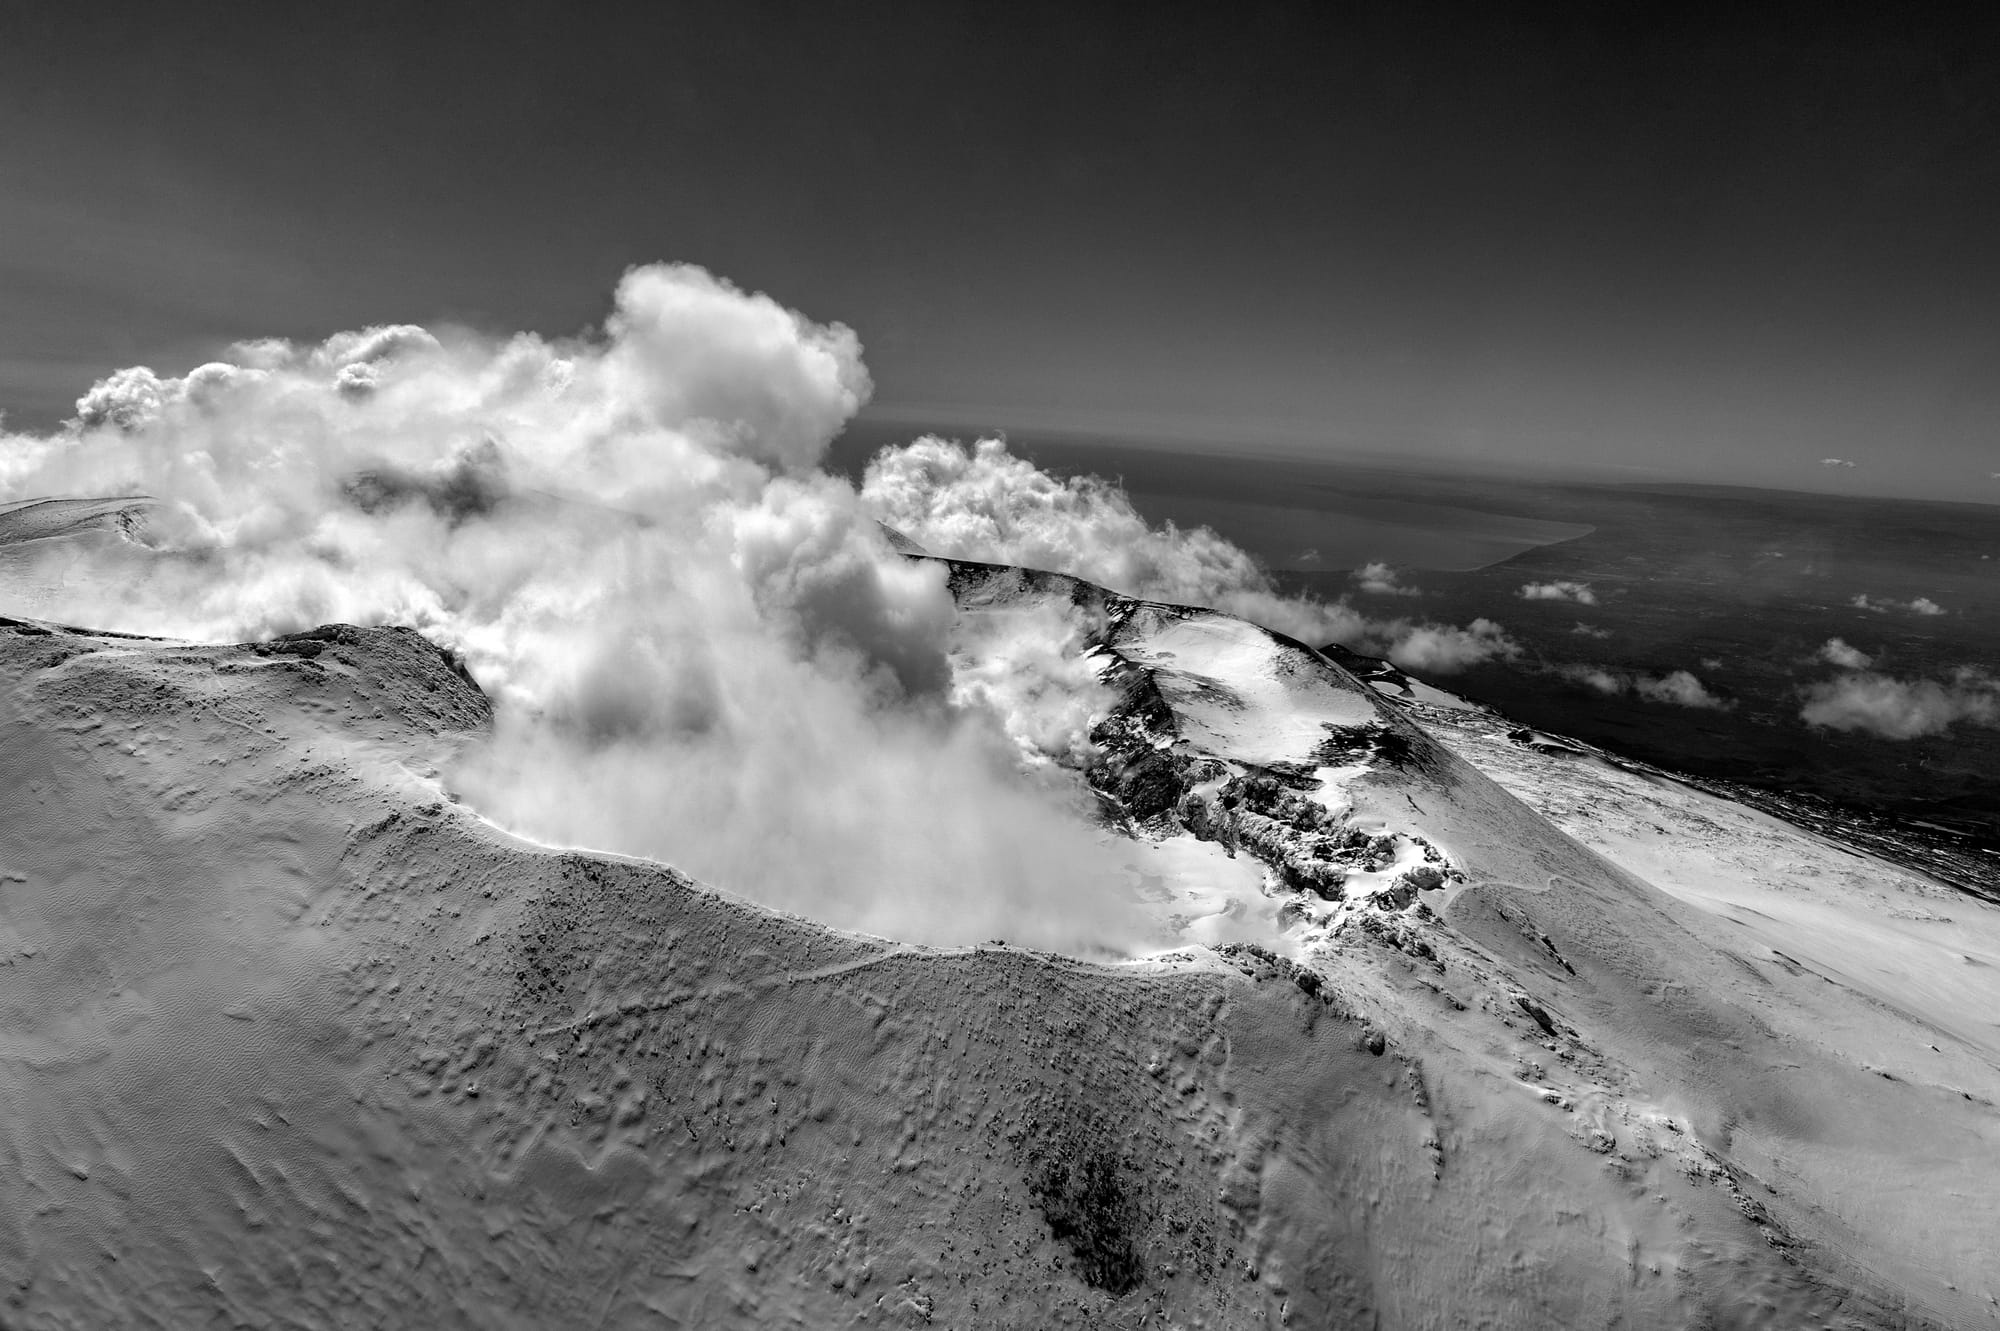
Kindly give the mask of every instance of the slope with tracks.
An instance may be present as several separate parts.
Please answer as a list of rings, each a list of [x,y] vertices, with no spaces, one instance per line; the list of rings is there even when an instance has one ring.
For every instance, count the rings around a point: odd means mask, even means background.
[[[1747,972],[1709,916],[1585,850],[1323,656],[1224,615],[1134,601],[1053,575],[954,564],[951,581],[968,618],[1049,602],[1091,618],[1085,645],[1120,701],[1100,723],[1095,782],[1117,821],[1140,838],[1196,840],[1269,868],[1271,941],[1096,963],[999,947],[935,950],[840,933],[707,889],[660,865],[521,842],[457,803],[438,775],[487,725],[487,700],[451,659],[409,631],[338,626],[261,644],[204,646],[92,634],[21,617],[0,625],[1,1148],[23,1185],[0,1200],[0,1321],[27,1326],[188,1324],[1266,1326],[1965,1324],[1982,1311],[1960,1248],[1913,1258],[1917,1236],[1886,1230],[1825,1183],[1824,1164],[1864,1129],[1879,1159],[1909,1149],[1897,1126],[1925,1113],[1976,1139],[1993,1110],[1859,1065],[1837,1041],[1805,1048],[1769,1012],[1862,1022],[1870,1011],[1818,977]],[[1940,1198],[1941,1222],[1985,1223],[1975,1203]]]

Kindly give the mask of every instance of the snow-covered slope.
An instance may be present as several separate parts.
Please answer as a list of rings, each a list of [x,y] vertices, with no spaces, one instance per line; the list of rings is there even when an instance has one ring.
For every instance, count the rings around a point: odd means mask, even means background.
[[[87,578],[97,574],[96,561],[89,557],[126,545],[118,539],[119,533],[143,522],[151,501],[142,497],[96,499],[47,498],[0,504],[0,613],[19,615],[50,615],[64,602],[65,585],[73,576]]]
[[[1525,777],[1299,645],[1225,616],[1122,599],[1071,579],[960,563],[951,582],[968,619],[1054,604],[1092,619],[1086,649],[1119,702],[1099,724],[1092,780],[1114,821],[1176,864],[1185,891],[1215,856],[1262,879],[1269,940],[1104,965],[998,947],[938,951],[842,934],[705,889],[663,866],[522,843],[455,802],[434,775],[489,715],[477,686],[414,633],[338,626],[262,645],[200,646],[98,635],[17,618],[0,627],[0,1147],[20,1185],[0,1193],[0,1322],[10,1325],[945,1326],[1974,1325],[1989,1317],[1996,1079],[1975,1019],[1950,1032],[1931,1017],[1980,988],[1963,980],[1916,1009],[1792,945],[1783,915],[1740,925],[1606,836],[1587,848],[1478,769],[1551,808],[1592,782]],[[1987,924],[1966,915],[1965,957],[1992,955]]]
[[[1560,1105],[1621,1178],[1661,1143],[1664,1121],[1683,1130],[1689,1168],[1708,1175],[1793,1269],[1834,1275],[1910,1316],[1956,1323],[2000,1317],[1980,1256],[2000,1234],[2000,1174],[1989,1161],[1999,1135],[2000,1013],[2000,911],[1748,809],[1619,768],[1552,736],[1509,742],[1503,720],[1416,679],[1361,679],[1301,645],[1222,615],[1069,591],[1102,618],[1098,646],[1129,702],[1101,731],[1112,790],[1132,755],[1181,779],[1151,773],[1148,835],[1232,840],[1267,863],[1292,952],[1459,1085],[1505,1095],[1508,1084]],[[1025,602],[1055,585],[1010,571],[959,564],[953,585],[969,603]],[[1493,1013],[1515,1024],[1493,1044]]]

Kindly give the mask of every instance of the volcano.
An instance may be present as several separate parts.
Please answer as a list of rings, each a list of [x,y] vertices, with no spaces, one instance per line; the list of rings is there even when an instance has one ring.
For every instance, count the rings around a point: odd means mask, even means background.
[[[1107,691],[1082,771],[1099,832],[1137,857],[1136,894],[1178,942],[1129,955],[1064,956],[1005,944],[939,948],[845,932],[698,883],[664,863],[529,842],[488,820],[452,786],[453,764],[492,727],[494,707],[462,660],[409,629],[338,624],[240,645],[137,638],[28,617],[0,619],[0,1134],[15,1183],[0,1202],[0,1318],[6,1325],[565,1326],[1975,1326],[2000,1319],[1990,1259],[2000,1228],[2000,911],[1908,869],[1562,737],[1528,731],[1412,676],[1330,656],[1226,613],[1126,597],[1062,574],[928,557],[906,541],[903,559],[942,564],[966,652],[1012,618],[1055,610],[1085,626],[1074,650]],[[22,504],[0,513],[0,549],[117,538],[133,500]],[[47,599],[20,580],[1,589],[18,609]]]

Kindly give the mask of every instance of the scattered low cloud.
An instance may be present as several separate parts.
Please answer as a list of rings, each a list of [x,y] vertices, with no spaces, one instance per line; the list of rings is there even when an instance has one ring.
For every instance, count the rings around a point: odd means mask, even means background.
[[[1857,465],[1854,461],[1835,457],[1821,458],[1821,466],[1835,468],[1852,468]]]
[[[1603,668],[1578,664],[1559,667],[1556,672],[1565,678],[1606,695],[1614,695],[1624,692],[1629,685],[1626,678]]]
[[[1699,678],[1685,670],[1676,670],[1662,677],[1634,676],[1633,690],[1644,699],[1692,708],[1725,710],[1731,704],[1711,693]]]
[[[1437,624],[1397,625],[1389,627],[1389,642],[1384,655],[1397,666],[1419,672],[1454,673],[1494,660],[1514,660],[1522,654],[1521,646],[1510,637],[1499,623],[1480,617],[1464,628]]]
[[[1844,669],[1865,670],[1873,664],[1873,658],[1837,636],[1823,644],[1818,653],[1819,659]]]
[[[1354,571],[1352,575],[1363,592],[1380,595],[1405,596],[1418,596],[1422,594],[1420,589],[1398,583],[1395,567],[1383,562],[1372,562]]]
[[[1641,673],[1629,673],[1586,664],[1572,664],[1554,668],[1557,675],[1607,696],[1631,695],[1649,701],[1696,709],[1725,710],[1735,707],[1734,701],[1713,694],[1698,677],[1686,670],[1677,670],[1658,676]]]
[[[1568,580],[1554,580],[1549,582],[1524,584],[1517,594],[1524,599],[1534,600],[1565,601],[1591,606],[1598,605],[1598,599],[1594,591],[1588,583]]]
[[[1699,661],[1703,669],[1713,672],[1722,669],[1725,663],[1721,657],[1705,657]]]
[[[1613,636],[1611,630],[1592,626],[1582,622],[1577,622],[1570,631],[1574,635],[1600,640],[1607,639]]]
[[[1810,686],[1799,715],[1808,725],[1902,741],[1938,735],[1961,723],[2000,728],[2000,678],[1968,666],[1946,679],[1901,679],[1859,670]]]
[[[1859,609],[1876,613],[1907,612],[1923,616],[1937,616],[1945,613],[1944,607],[1929,598],[1920,596],[1909,601],[1903,602],[1885,597],[1875,598],[1863,593],[1852,598],[1849,604]]]

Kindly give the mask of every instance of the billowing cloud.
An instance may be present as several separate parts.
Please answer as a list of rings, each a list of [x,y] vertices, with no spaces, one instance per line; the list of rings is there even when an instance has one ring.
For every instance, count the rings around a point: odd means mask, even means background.
[[[1827,457],[1820,460],[1822,466],[1832,468],[1854,468],[1857,464],[1853,461],[1835,457]]]
[[[842,926],[937,943],[1003,936],[1064,949],[1152,942],[1124,889],[1126,863],[1079,816],[1088,801],[1074,772],[1106,700],[1076,646],[1089,627],[1063,612],[974,627],[977,651],[953,652],[956,613],[938,565],[902,558],[877,522],[884,519],[933,552],[1068,571],[1132,595],[1222,608],[1316,645],[1339,641],[1419,670],[1446,671],[1521,654],[1501,625],[1369,620],[1346,604],[1283,595],[1251,556],[1208,529],[1147,524],[1118,487],[1092,477],[1055,478],[988,439],[969,447],[930,437],[876,456],[859,489],[817,465],[871,389],[856,337],[688,265],[655,265],[626,273],[602,328],[564,340],[379,325],[309,343],[253,339],[179,378],[139,366],[108,375],[81,398],[75,420],[50,435],[0,435],[0,497],[148,495],[157,501],[140,530],[63,548],[64,577],[30,579],[39,599],[25,613],[122,630],[209,641],[253,640],[333,621],[409,624],[462,655],[496,702],[495,735],[448,776],[483,814],[535,838],[663,859],[720,886]]]
[[[1907,740],[1943,734],[1956,724],[1967,723],[1991,727],[2000,726],[2000,680],[1983,671],[1965,667],[1945,680],[1896,678],[1877,673],[1856,671],[1809,687],[1799,717],[1811,726],[1868,734],[1891,740]]]
[[[1549,582],[1524,584],[1517,593],[1522,598],[1532,600],[1565,601],[1592,606],[1598,605],[1598,598],[1589,584],[1570,580],[1554,580]]]
[[[1354,571],[1352,575],[1361,590],[1370,594],[1398,596],[1421,596],[1420,589],[1402,584],[1398,581],[1395,568],[1387,563],[1372,562]]]
[[[611,340],[601,367],[625,400],[640,405],[652,423],[686,431],[709,444],[765,462],[801,467],[817,464],[829,440],[864,403],[872,390],[854,333],[842,325],[816,325],[764,295],[747,296],[728,283],[696,268],[660,266],[630,270],[619,285],[615,311],[607,327]]]
[[[253,340],[183,377],[123,369],[90,388],[70,425],[53,434],[0,436],[0,498],[148,494],[158,501],[142,532],[61,550],[67,571],[26,614],[212,642],[259,638],[333,621],[410,624],[462,655],[496,702],[496,736],[448,775],[473,808],[539,839],[661,858],[718,885],[846,927],[941,943],[1004,936],[1061,948],[1134,943],[1141,927],[1119,887],[1122,866],[1082,818],[1079,783],[1056,762],[1075,757],[1099,700],[1072,661],[1077,624],[1021,620],[985,668],[951,657],[952,604],[940,568],[896,555],[856,488],[815,465],[870,389],[857,338],[690,266],[656,265],[625,274],[604,327],[582,338],[490,337],[386,325],[308,344]],[[1234,589],[1241,607],[1264,605],[1235,548],[1192,534],[1158,539],[1130,567],[1152,577]],[[1051,516],[1048,544],[1119,539],[1073,514]],[[1265,592],[1266,601],[1314,630],[1340,619]]]
[[[1824,643],[1817,654],[1820,659],[1837,666],[1847,669],[1865,670],[1873,664],[1873,660],[1869,655],[1850,645],[1837,636]]]
[[[1573,664],[1554,668],[1555,674],[1607,696],[1632,695],[1648,701],[1696,709],[1727,710],[1735,706],[1733,701],[1714,694],[1697,676],[1686,670],[1676,670],[1660,676],[1616,671],[1600,666]]]
[[[1131,596],[1222,609],[1289,635],[1313,647],[1335,642],[1418,671],[1452,672],[1486,661],[1519,657],[1521,650],[1498,623],[1481,619],[1466,627],[1401,619],[1372,620],[1345,603],[1282,595],[1251,556],[1207,527],[1182,528],[1171,522],[1151,526],[1118,487],[1093,475],[1058,478],[1013,455],[995,438],[970,445],[928,436],[906,447],[884,450],[867,467],[861,495],[883,521],[933,553],[959,558],[1021,565],[1071,574]]]
[[[181,384],[165,385],[148,367],[134,367],[117,371],[95,384],[77,403],[77,419],[83,427],[109,426],[128,431],[143,428],[157,419],[169,400],[180,396]]]
[[[1877,613],[1884,613],[1900,611],[1926,616],[1937,616],[1945,613],[1944,607],[1927,597],[1920,596],[1904,603],[1887,597],[1871,597],[1863,592],[1852,598],[1849,604],[1856,608]]]
[[[1057,477],[1010,453],[1000,439],[981,439],[969,448],[955,441],[927,436],[907,446],[883,451],[866,468],[861,497],[881,519],[934,553],[968,559],[1017,564],[1075,575],[1125,594],[1226,610],[1313,644],[1358,641],[1367,631],[1363,617],[1346,606],[1281,595],[1251,556],[1207,527],[1182,528],[1169,521],[1152,527],[1117,486],[1094,476]]]

